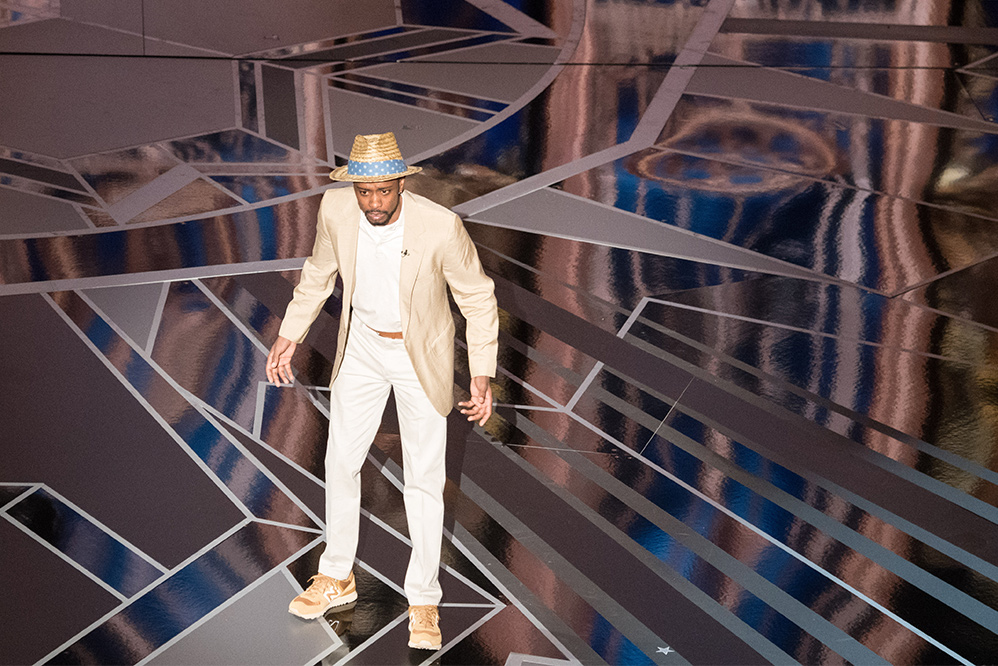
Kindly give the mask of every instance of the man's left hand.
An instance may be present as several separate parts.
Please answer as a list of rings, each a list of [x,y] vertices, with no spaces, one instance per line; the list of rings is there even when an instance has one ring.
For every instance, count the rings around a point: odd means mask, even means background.
[[[471,400],[458,403],[461,408],[461,413],[467,416],[469,421],[478,421],[479,426],[484,425],[492,413],[492,394],[489,376],[477,376],[472,378],[470,386]]]

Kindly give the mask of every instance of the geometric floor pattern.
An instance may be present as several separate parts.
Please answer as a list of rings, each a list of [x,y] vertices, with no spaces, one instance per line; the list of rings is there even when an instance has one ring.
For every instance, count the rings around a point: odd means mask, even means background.
[[[998,4],[985,0],[673,0],[370,0],[364,1],[0,0],[0,590],[0,664],[816,664],[976,664],[998,662],[998,268]],[[357,134],[394,131],[407,161],[424,167],[406,186],[460,213],[496,288],[501,320],[495,415],[483,428],[449,417],[441,651],[407,649],[403,582],[408,553],[397,420],[391,402],[364,469],[357,603],[306,623],[285,610],[314,572],[323,541],[323,452],[340,295],[335,291],[297,353],[294,386],[267,385],[263,365],[313,239],[318,202]],[[469,379],[462,318],[457,316],[455,400],[466,400]]]

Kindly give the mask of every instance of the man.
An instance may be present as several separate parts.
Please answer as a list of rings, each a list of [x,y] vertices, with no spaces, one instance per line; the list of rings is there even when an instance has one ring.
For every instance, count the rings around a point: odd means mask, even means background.
[[[352,602],[357,596],[352,569],[358,542],[361,467],[379,426],[390,389],[395,391],[403,455],[404,499],[412,549],[404,585],[409,604],[410,647],[439,649],[442,644],[437,608],[441,595],[438,575],[442,538],[445,471],[446,416],[453,407],[454,324],[447,296],[448,285],[465,319],[471,381],[470,400],[460,403],[462,414],[484,426],[493,409],[489,379],[495,375],[498,331],[498,316],[492,281],[484,274],[475,248],[457,215],[405,189],[405,177],[422,169],[405,166],[392,133],[356,136],[348,164],[333,170],[331,179],[352,182],[354,187],[326,191],[320,205],[315,243],[267,361],[267,378],[274,383],[292,382],[290,359],[341,275],[343,283],[342,307],[330,395],[330,426],[325,463],[327,544],[309,588],[290,603],[289,612],[306,619],[319,618],[326,610]]]

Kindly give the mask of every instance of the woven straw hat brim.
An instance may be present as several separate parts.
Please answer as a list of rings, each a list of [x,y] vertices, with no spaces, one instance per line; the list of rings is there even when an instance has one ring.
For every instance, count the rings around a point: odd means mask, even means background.
[[[337,181],[358,182],[385,182],[405,177],[422,171],[422,167],[410,166],[403,172],[394,174],[367,176],[352,175],[347,173],[348,166],[344,165],[333,169],[329,175],[330,179]]]

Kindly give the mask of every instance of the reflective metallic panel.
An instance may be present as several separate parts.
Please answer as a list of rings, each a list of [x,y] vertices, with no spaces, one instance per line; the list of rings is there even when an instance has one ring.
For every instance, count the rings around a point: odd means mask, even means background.
[[[459,0],[440,0],[439,4],[431,6],[411,0],[401,0],[400,4],[403,21],[408,24],[442,25],[491,31],[510,32],[509,27],[474,6]]]
[[[225,191],[202,180],[197,180],[190,183],[136,216],[129,219],[128,223],[155,222],[163,220],[201,215],[238,206],[240,202],[227,195]]]
[[[988,328],[989,332],[998,329],[998,311],[993,307],[992,300],[998,274],[995,270],[998,260],[989,259],[967,269],[942,277],[928,285],[906,293],[903,298],[910,302],[937,310],[957,318],[976,322]],[[988,345],[972,344],[973,357],[985,365],[993,346],[988,335]],[[954,340],[970,340],[978,337],[967,334],[959,334]]]
[[[0,75],[0,255],[0,386],[0,608],[5,615],[0,651],[11,663],[338,663],[887,664],[992,663],[998,651],[998,410],[992,406],[998,332],[994,301],[998,94],[998,4],[976,0],[667,0],[369,0],[362,5],[300,0],[292,13],[270,1],[160,3],[0,0],[0,41],[8,47]],[[466,224],[496,289],[500,322],[495,414],[483,429],[449,414],[441,611],[445,647],[437,653],[408,650],[403,587],[408,556],[402,447],[392,400],[363,466],[357,604],[306,624],[285,611],[318,568],[324,506],[323,463],[341,294],[336,290],[295,352],[293,386],[268,385],[261,367],[313,242],[319,198],[357,133],[395,131],[406,159],[425,167],[405,187],[475,216]],[[455,401],[468,397],[466,326],[456,306]]]
[[[676,3],[665,6],[630,1],[610,3],[588,2],[585,28],[571,61],[578,63],[614,63],[610,66],[581,64],[564,67],[550,86],[508,119],[459,146],[422,162],[427,175],[446,184],[440,202],[452,206],[521,179],[610,147],[628,139],[665,76],[671,63],[703,11],[696,3]],[[647,64],[638,67],[631,64],[639,61]]]
[[[146,146],[135,148],[86,156],[68,161],[106,204],[114,204],[176,167],[178,160],[157,146]]]
[[[426,98],[371,85],[333,77],[330,82],[333,87],[340,89],[374,96],[379,98],[404,104],[409,104],[417,107],[473,120],[482,121],[488,120],[493,114],[481,110]]]
[[[253,62],[239,62],[239,91],[242,126],[251,131],[259,133],[256,75],[256,68]]]
[[[74,188],[74,190],[66,190],[32,179],[24,178],[20,176],[0,173],[0,185],[25,192],[43,195],[87,206],[94,206],[98,204],[91,196],[75,191],[83,188]]]
[[[81,330],[118,369],[129,383],[145,397],[173,431],[242,504],[256,517],[309,528],[315,527],[313,521],[260,468],[199,410],[177,391],[157,369],[131,347],[74,292],[60,292],[54,296],[59,305]],[[167,355],[172,346],[160,344],[161,332],[157,342],[158,356]],[[185,345],[183,353],[187,355],[191,348]]]
[[[961,409],[957,411],[944,402],[934,411],[928,395],[942,395],[946,384],[973,373],[967,365],[913,355],[884,348],[862,347],[850,342],[761,326],[735,320],[721,320],[698,313],[650,305],[646,310],[647,319],[661,323],[667,331],[640,323],[630,333],[659,347],[692,359],[679,340],[692,339],[722,359],[752,369],[717,372],[747,389],[766,395],[785,408],[804,415],[815,409],[814,396],[843,407],[813,415],[820,423],[958,488],[989,503],[996,504],[995,480],[995,448],[990,432],[997,426],[989,418],[991,401],[986,392],[969,388],[961,392]],[[889,434],[855,428],[851,421],[869,419],[925,441],[976,464],[960,469],[927,449],[911,448]],[[961,436],[947,434],[966,418],[979,432],[959,430]],[[900,375],[908,381],[904,390],[896,388],[891,380]],[[780,386],[783,381],[805,390],[792,392]],[[936,419],[946,426],[938,431]]]
[[[79,182],[71,175],[62,171],[58,171],[22,162],[0,158],[0,172],[31,180],[37,181],[65,189],[80,191],[85,191]]]
[[[127,597],[135,595],[162,575],[159,570],[111,534],[72,507],[45,490],[41,489],[7,509],[8,513],[45,541],[116,590]]]
[[[993,135],[895,119],[875,118],[749,102],[688,95],[682,98],[656,144],[686,153],[742,164],[754,165],[936,205],[942,211],[957,211],[986,218],[994,218],[993,207],[975,193],[987,188],[998,159]],[[943,219],[931,225],[943,234],[953,225],[953,232],[984,233],[939,212]],[[770,182],[778,182],[779,174],[768,174]],[[994,225],[983,222],[978,223],[985,230]]]
[[[642,297],[742,280],[752,274],[746,271],[670,257],[629,251],[616,248],[473,223],[465,225],[481,250],[479,256],[488,270],[574,314],[578,315],[616,332],[632,309],[640,303]],[[621,316],[617,322],[612,319],[615,313]]]
[[[563,190],[670,224],[888,294],[897,293],[948,270],[965,266],[998,250],[998,229],[993,221],[797,176],[781,171],[650,149],[565,180]],[[949,253],[937,251],[951,229],[968,229],[980,239],[973,247],[961,244]],[[712,138],[706,126],[701,133],[706,142]],[[758,136],[750,130],[744,130],[750,142]],[[738,126],[728,123],[727,128],[737,136]],[[718,119],[719,131],[727,125],[723,119]]]
[[[257,203],[280,197],[289,196],[301,191],[300,188],[305,184],[308,190],[329,183],[328,174],[316,174],[314,175],[267,175],[222,175],[212,176],[212,179],[248,203]]]
[[[280,60],[282,65],[298,68],[310,67],[331,62],[342,63],[352,61],[359,61],[380,56],[417,49],[426,45],[466,38],[475,34],[471,32],[442,29],[433,29],[418,31],[409,31],[378,39],[372,39],[338,45],[328,49],[294,56]]]
[[[932,26],[998,27],[998,13],[989,2],[975,2],[966,6],[949,0],[927,4],[890,2],[826,2],[815,0],[767,0],[761,3],[756,0],[735,0],[729,14],[731,18],[769,19],[811,21],[834,21],[863,23]]]
[[[247,163],[300,163],[303,159],[300,154],[245,132],[237,130],[226,130],[221,132],[160,144],[168,151],[184,162],[191,164],[224,162]]]
[[[287,528],[251,522],[173,574],[155,588],[98,626],[54,657],[49,663],[57,664],[108,663],[135,663],[178,634],[315,539],[315,535]],[[218,571],[225,571],[225,576],[218,577]]]
[[[7,284],[164,270],[306,256],[312,248],[318,198],[313,197],[246,212],[171,225],[72,237],[19,240],[0,240],[0,283]]]
[[[981,46],[972,44],[838,38],[756,34],[722,34],[716,36],[711,45],[711,52],[737,59],[770,67],[790,69],[798,73],[824,80],[842,83],[847,81],[832,71],[838,69],[853,70],[842,75],[862,78],[866,75],[860,70],[873,68],[877,70],[869,80],[878,80],[884,85],[893,80],[899,83],[907,76],[911,80],[932,81],[935,75],[927,72],[896,70],[929,69],[943,69],[963,66],[998,52],[994,46]],[[910,102],[923,101],[904,97]]]
[[[0,507],[3,507],[27,492],[32,486],[23,485],[5,485],[0,485]]]
[[[369,76],[362,74],[345,74],[330,81],[335,86],[337,78],[365,85],[380,87],[420,97],[427,97],[458,105],[475,107],[485,111],[500,112],[507,106],[500,102],[432,89]]]

